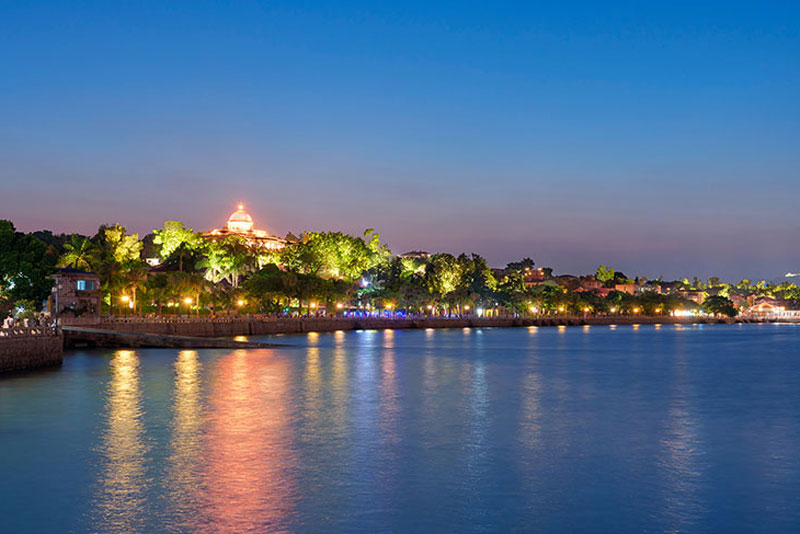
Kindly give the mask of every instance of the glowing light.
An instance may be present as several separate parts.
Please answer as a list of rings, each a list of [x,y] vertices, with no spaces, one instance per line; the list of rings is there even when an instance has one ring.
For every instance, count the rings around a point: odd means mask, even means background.
[[[635,307],[633,310],[634,315],[635,314],[640,312],[638,311],[640,311],[638,307]]]
[[[562,306],[558,308],[558,310],[559,312],[563,312],[564,311],[564,307]]]
[[[129,296],[125,295],[120,298],[121,301],[126,303],[129,302],[130,298]]]
[[[427,309],[430,310],[434,307],[433,306],[429,304],[428,306],[427,304]]]
[[[317,304],[313,302],[309,305],[312,309],[316,308]]]
[[[616,309],[617,308],[614,307],[610,308],[610,312],[613,313],[617,312],[616,311]]]
[[[184,303],[188,305],[192,304],[192,299],[190,297],[186,297],[185,299],[184,297]]]
[[[532,305],[529,309],[530,312],[536,314],[538,310],[537,307],[533,306]]]
[[[394,304],[388,303],[385,305],[385,309],[392,309],[393,305]]]
[[[341,309],[343,308],[343,304],[341,303],[337,303],[336,306],[337,309]]]
[[[470,308],[470,306],[468,305],[466,305],[465,304],[464,309],[468,311]]]
[[[237,305],[241,307],[242,306],[245,304],[245,301],[240,299],[240,300],[237,301]]]
[[[584,309],[585,314],[586,312],[587,314],[590,310],[590,308],[586,307]]]

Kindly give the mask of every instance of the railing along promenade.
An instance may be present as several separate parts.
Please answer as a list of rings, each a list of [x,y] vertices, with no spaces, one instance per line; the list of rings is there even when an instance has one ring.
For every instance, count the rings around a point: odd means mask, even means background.
[[[56,326],[24,326],[17,325],[9,327],[0,327],[0,373],[57,365],[62,362],[63,348],[63,336],[60,328]]]
[[[0,326],[0,337],[12,337],[17,338],[21,337],[44,336],[58,336],[60,332],[60,328],[55,326],[22,326],[4,327]]]

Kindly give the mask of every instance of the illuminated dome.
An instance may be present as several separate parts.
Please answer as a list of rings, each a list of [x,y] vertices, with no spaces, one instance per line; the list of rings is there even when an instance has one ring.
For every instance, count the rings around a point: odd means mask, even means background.
[[[240,204],[237,210],[230,215],[227,224],[227,229],[232,232],[247,233],[252,232],[254,224],[252,218],[248,212],[244,209],[244,205]]]

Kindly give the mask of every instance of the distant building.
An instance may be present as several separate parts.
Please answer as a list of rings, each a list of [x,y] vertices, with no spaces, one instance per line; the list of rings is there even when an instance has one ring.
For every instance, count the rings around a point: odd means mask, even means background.
[[[755,300],[753,305],[747,310],[749,314],[762,317],[777,318],[789,318],[796,319],[800,318],[800,310],[797,309],[799,304],[797,301],[781,299],[777,299],[769,297],[760,297]]]
[[[101,305],[100,284],[100,277],[96,274],[76,269],[60,269],[55,274],[51,275],[55,282],[51,295],[48,301],[48,309],[54,315],[60,317],[99,317]]]
[[[676,293],[683,298],[694,302],[698,304],[702,304],[706,299],[708,295],[705,291],[701,290],[683,290]]]
[[[592,276],[586,276],[580,278],[580,288],[585,291],[595,291],[600,289],[604,287],[604,283]]]
[[[527,287],[531,287],[539,284],[547,279],[547,274],[543,268],[538,268],[534,269],[530,268],[526,268],[524,271],[524,282]]]
[[[614,284],[614,290],[621,293],[626,293],[632,295],[637,293],[637,284]]]
[[[206,233],[202,234],[204,238],[211,240],[215,240],[230,236],[237,236],[243,238],[248,246],[273,250],[281,250],[287,246],[287,240],[270,234],[265,230],[255,229],[253,219],[245,209],[244,205],[239,204],[236,210],[229,217],[225,227],[214,229]]]

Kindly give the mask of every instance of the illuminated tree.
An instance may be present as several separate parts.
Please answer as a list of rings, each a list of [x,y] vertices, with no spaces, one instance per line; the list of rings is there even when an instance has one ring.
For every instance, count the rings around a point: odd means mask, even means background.
[[[93,240],[100,252],[100,265],[98,270],[100,275],[102,287],[106,293],[106,300],[109,305],[109,312],[113,313],[116,295],[125,290],[125,273],[137,263],[141,263],[141,256],[142,244],[138,238],[138,234],[127,234],[126,229],[120,225],[116,224],[112,226],[101,226]]]
[[[184,257],[188,254],[194,253],[202,243],[202,238],[190,228],[186,228],[182,222],[176,221],[165,221],[163,229],[154,230],[153,244],[160,245],[160,256],[162,261],[166,261],[174,255],[178,256],[179,267],[179,271],[183,272]]]
[[[64,252],[59,258],[57,266],[62,267],[93,271],[99,266],[101,256],[98,248],[91,240],[86,237],[77,235],[72,235],[71,240],[64,245]]]
[[[602,282],[606,283],[614,280],[615,276],[615,270],[611,267],[607,267],[601,264],[597,269],[595,275],[596,279]]]
[[[738,313],[738,312],[730,299],[720,296],[710,296],[703,301],[702,309],[708,313],[719,315],[725,315],[729,317],[735,317]]]
[[[288,269],[299,273],[331,278],[354,280],[360,277],[365,272],[385,261],[391,252],[380,242],[379,235],[368,229],[363,238],[336,232],[309,232],[302,234],[297,243],[286,250],[281,259]]]

